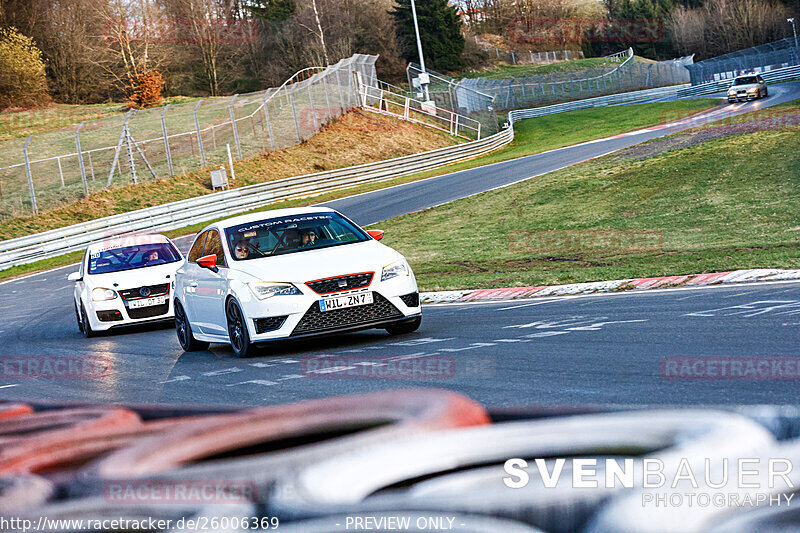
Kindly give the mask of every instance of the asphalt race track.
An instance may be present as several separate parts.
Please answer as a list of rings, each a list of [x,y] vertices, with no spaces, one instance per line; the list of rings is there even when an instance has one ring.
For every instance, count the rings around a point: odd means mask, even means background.
[[[426,306],[422,328],[413,334],[396,338],[377,330],[309,341],[268,345],[254,359],[238,360],[227,346],[213,344],[210,351],[183,354],[171,325],[129,329],[86,340],[77,331],[72,304],[72,285],[65,277],[76,267],[67,267],[0,284],[0,354],[7,356],[86,356],[104,370],[90,379],[23,379],[0,370],[0,395],[6,399],[142,403],[262,405],[362,391],[414,386],[432,386],[460,391],[490,407],[532,404],[620,404],[650,405],[795,403],[795,379],[689,379],[670,374],[672,358],[796,358],[800,341],[800,284],[787,282],[704,288],[643,291],[604,295],[490,303]],[[772,86],[767,100],[722,106],[691,121],[637,132],[342,199],[328,204],[364,225],[526,179],[656,137],[800,97],[800,81]]]

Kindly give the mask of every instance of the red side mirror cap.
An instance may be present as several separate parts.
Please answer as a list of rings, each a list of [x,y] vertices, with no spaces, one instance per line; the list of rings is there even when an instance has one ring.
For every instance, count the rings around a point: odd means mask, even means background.
[[[367,230],[367,233],[374,239],[380,241],[383,237],[385,232],[382,230]]]
[[[201,267],[209,269],[213,271],[217,270],[216,263],[216,255],[210,255],[199,258],[196,263]]]

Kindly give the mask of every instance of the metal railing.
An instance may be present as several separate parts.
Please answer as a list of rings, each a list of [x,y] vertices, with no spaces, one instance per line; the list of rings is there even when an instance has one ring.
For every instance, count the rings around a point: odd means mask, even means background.
[[[481,123],[469,117],[460,115],[450,110],[428,105],[421,101],[381,88],[362,85],[359,89],[362,100],[361,104],[362,108],[375,112],[389,115],[437,129],[465,139],[473,140],[481,138]]]
[[[227,145],[231,146],[233,157],[239,159],[295,145],[315,134],[325,123],[358,105],[357,83],[375,84],[377,80],[374,64],[377,57],[357,54],[327,68],[311,67],[297,73],[279,87],[259,92],[223,98],[213,98],[139,111],[83,122],[78,126],[0,143],[0,219],[22,216],[67,205],[104,188],[138,183],[144,180],[162,178],[224,163],[227,159]]]

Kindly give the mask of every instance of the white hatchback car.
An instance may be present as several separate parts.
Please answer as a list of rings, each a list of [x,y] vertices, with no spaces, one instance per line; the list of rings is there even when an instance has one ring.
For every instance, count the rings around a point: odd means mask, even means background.
[[[248,356],[252,343],[382,327],[392,334],[410,333],[421,325],[421,311],[416,280],[404,257],[396,251],[378,242],[384,233],[378,230],[365,231],[335,210],[314,207],[277,210],[236,217],[212,224],[197,235],[185,263],[177,272],[174,306],[178,339],[185,351],[205,349],[210,342],[229,343],[238,357]]]
[[[74,305],[79,329],[87,338],[97,332],[144,322],[168,320],[174,317],[171,294],[176,271],[182,264],[183,257],[171,240],[161,235],[135,235],[111,238],[91,245],[87,248],[78,271],[69,275],[68,279],[75,282],[74,295]]]

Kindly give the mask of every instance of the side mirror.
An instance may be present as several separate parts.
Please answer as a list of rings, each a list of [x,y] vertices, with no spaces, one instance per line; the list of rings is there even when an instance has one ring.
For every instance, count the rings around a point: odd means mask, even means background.
[[[68,281],[75,282],[81,281],[82,279],[80,272],[74,272],[70,274],[69,274],[67,278]]]
[[[216,265],[216,255],[210,255],[199,258],[196,263],[202,268],[206,268],[214,272],[218,272],[218,269]]]
[[[367,230],[367,233],[374,239],[380,241],[383,237],[385,232],[382,230]]]

